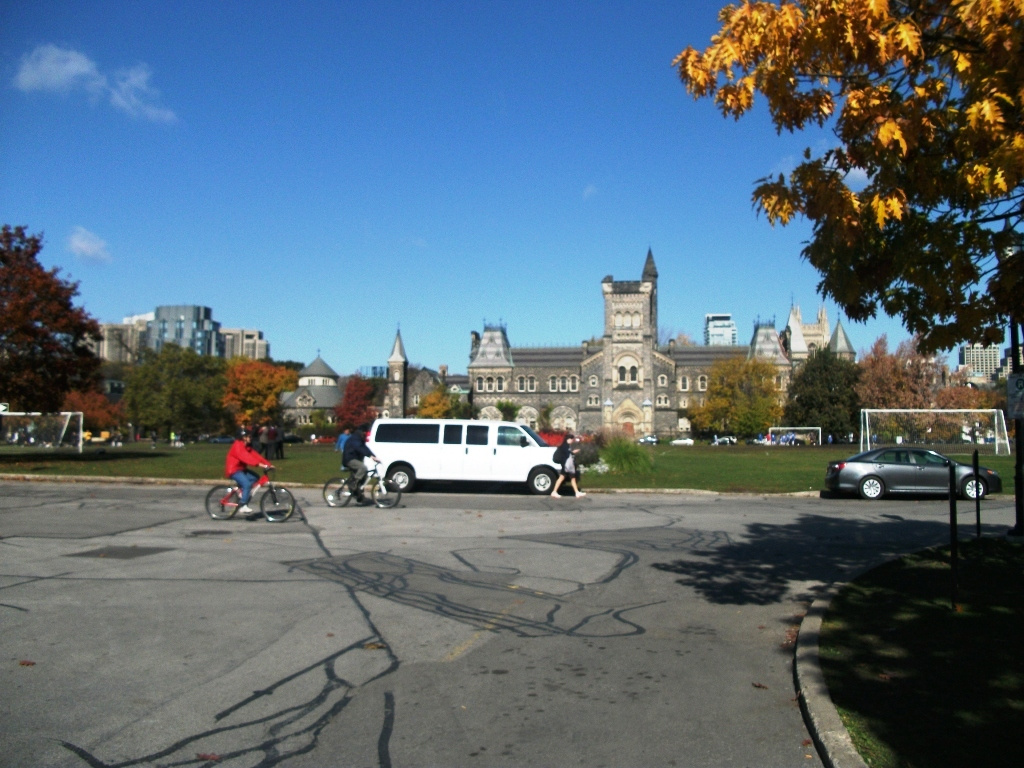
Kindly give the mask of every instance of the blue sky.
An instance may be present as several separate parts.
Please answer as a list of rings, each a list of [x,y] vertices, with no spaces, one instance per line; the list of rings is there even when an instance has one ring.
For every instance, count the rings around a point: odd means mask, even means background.
[[[750,207],[754,180],[790,169],[816,135],[777,136],[762,110],[737,122],[723,118],[710,101],[694,102],[681,85],[670,62],[686,45],[707,46],[722,2],[441,2],[239,2],[34,0],[0,3],[0,221],[45,234],[41,261],[80,283],[80,301],[95,318],[108,323],[167,304],[206,304],[223,326],[263,329],[275,359],[309,362],[319,352],[340,374],[385,362],[399,326],[411,362],[465,372],[471,331],[503,321],[514,346],[573,345],[602,332],[601,278],[638,279],[649,247],[658,265],[661,327],[701,340],[705,313],[731,313],[746,344],[758,317],[784,327],[793,301],[811,322],[823,300],[816,294],[817,274],[799,255],[811,229],[804,223],[774,229]],[[899,321],[883,318],[861,325],[842,320],[858,352],[886,333],[892,348],[908,336]],[[834,304],[825,302],[832,326],[842,315]]]

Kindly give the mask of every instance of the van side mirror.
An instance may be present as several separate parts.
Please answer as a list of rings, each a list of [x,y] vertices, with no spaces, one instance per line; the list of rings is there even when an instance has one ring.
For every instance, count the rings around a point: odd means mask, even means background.
[[[527,437],[525,436],[521,436],[520,441],[521,448],[522,447],[527,447],[529,443]]]

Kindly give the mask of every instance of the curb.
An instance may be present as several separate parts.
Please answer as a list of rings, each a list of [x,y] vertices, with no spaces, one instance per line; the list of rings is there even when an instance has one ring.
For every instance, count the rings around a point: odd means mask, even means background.
[[[829,589],[827,595],[814,601],[801,623],[798,634],[794,665],[794,676],[802,713],[822,761],[827,768],[869,768],[855,748],[849,735],[829,694],[820,663],[819,639],[823,617],[833,597],[844,585],[835,583]]]

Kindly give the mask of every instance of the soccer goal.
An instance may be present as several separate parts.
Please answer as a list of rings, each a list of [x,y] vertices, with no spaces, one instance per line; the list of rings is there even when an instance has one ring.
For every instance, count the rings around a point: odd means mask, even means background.
[[[861,428],[860,445],[862,451],[883,445],[907,445],[930,448],[947,453],[971,453],[976,449],[983,453],[1010,455],[1010,447],[1004,414],[1000,409],[971,410],[965,409],[862,409],[861,414]]]
[[[769,435],[772,445],[821,445],[821,427],[769,427]]]
[[[74,447],[81,454],[83,446],[83,412],[44,413],[36,412],[0,412],[0,445],[24,447],[58,448],[62,446]]]

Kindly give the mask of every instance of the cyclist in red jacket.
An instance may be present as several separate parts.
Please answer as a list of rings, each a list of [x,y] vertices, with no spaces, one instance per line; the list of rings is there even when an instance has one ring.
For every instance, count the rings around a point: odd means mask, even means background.
[[[266,461],[264,457],[252,449],[252,436],[250,431],[244,428],[239,431],[239,437],[232,444],[226,457],[225,468],[225,476],[235,481],[239,486],[241,490],[240,506],[238,511],[244,514],[250,514],[254,511],[248,506],[253,487],[265,483],[265,477],[260,477],[246,467],[251,465],[263,468],[272,468],[271,464]]]

